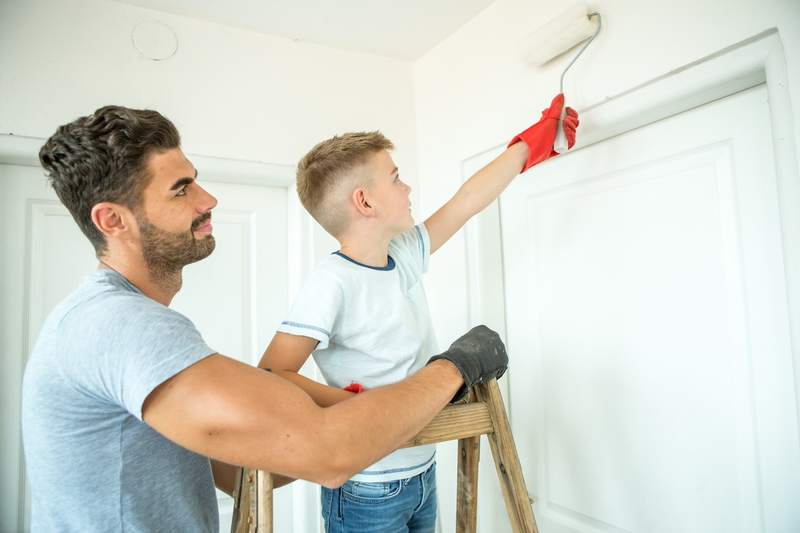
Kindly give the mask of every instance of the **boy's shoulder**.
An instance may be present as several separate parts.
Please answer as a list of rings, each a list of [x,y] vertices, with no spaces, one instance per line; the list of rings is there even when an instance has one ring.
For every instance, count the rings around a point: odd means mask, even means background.
[[[415,225],[409,229],[393,237],[389,244],[390,251],[406,251],[423,255],[425,252],[425,247],[429,240],[424,223],[420,223]]]
[[[424,223],[420,223],[412,227],[408,230],[394,237],[390,242],[389,249],[389,253],[397,262],[399,267],[418,276],[427,271],[428,263],[430,256],[430,240]]]
[[[333,253],[331,253],[318,262],[306,279],[304,286],[336,286],[342,288],[351,283],[354,275],[351,269],[347,268],[346,262],[342,261]]]
[[[332,294],[336,292],[343,296],[347,294],[358,293],[365,291],[384,290],[394,285],[387,283],[396,269],[395,259],[390,259],[389,268],[377,268],[366,266],[340,253],[334,252],[319,261],[304,283],[303,288],[304,292]]]
[[[424,224],[419,224],[402,233],[395,236],[390,242],[388,251],[389,257],[389,265],[385,268],[377,268],[364,265],[338,252],[334,252],[322,258],[305,280],[304,287],[311,290],[338,286],[341,290],[346,291],[363,288],[364,284],[371,285],[388,281],[383,276],[394,270],[399,270],[401,277],[417,277],[426,270],[429,256],[429,241]]]

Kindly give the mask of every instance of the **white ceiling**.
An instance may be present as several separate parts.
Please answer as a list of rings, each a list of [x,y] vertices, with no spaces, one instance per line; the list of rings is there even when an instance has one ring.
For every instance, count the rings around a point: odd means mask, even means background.
[[[321,45],[402,59],[416,59],[436,45],[493,2],[493,0],[226,0],[115,0],[123,3],[233,26]]]

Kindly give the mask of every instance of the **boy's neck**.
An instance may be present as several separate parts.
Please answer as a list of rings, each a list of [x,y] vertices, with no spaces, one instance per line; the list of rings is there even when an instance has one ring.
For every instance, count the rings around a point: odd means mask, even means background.
[[[388,247],[392,237],[384,235],[374,231],[359,231],[355,230],[339,237],[340,249],[341,253],[354,260],[365,265],[377,267],[384,267],[388,265]]]

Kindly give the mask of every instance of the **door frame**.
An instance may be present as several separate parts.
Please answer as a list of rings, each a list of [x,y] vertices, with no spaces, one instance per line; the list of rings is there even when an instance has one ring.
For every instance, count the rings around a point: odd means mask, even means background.
[[[288,269],[287,306],[313,268],[315,260],[314,253],[314,222],[302,206],[295,192],[295,165],[219,157],[190,153],[186,154],[202,176],[210,181],[235,184],[277,187],[287,189],[287,265]],[[46,138],[8,134],[0,134],[0,165],[13,165],[40,168],[38,153]],[[292,484],[293,519],[305,528],[310,527],[318,531],[318,523],[308,524],[308,516],[319,517],[319,512],[309,513],[307,509],[296,508],[319,500],[312,486],[305,484]],[[17,513],[18,531],[29,531],[30,501],[24,464],[24,456],[20,445],[18,492],[20,496]],[[20,368],[23,372],[30,347],[26,345],[31,333],[26,331],[22,335],[23,345],[19,347],[23,358]],[[17,398],[17,422],[19,423],[20,398]],[[30,265],[25,265],[26,278],[30,270]],[[30,326],[26,319],[23,327],[27,330]],[[21,383],[21,374],[17,378]]]
[[[800,247],[791,244],[800,242],[800,175],[798,171],[797,148],[784,50],[778,31],[772,28],[598,102],[578,110],[582,124],[576,145],[561,157],[616,136],[764,83],[767,88],[776,178],[778,190],[791,346],[794,368],[794,381],[796,408],[800,428]],[[466,224],[465,255],[467,270],[467,297],[470,323],[506,324],[504,268],[496,269],[490,265],[503,265],[503,254],[501,206],[499,201]],[[505,143],[487,148],[460,161],[463,181],[503,151]],[[503,385],[513,429],[515,408],[509,392],[514,385],[514,372],[511,368]]]

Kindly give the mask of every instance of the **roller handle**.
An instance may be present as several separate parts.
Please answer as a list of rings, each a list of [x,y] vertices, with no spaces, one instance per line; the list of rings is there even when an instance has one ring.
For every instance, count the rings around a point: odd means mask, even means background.
[[[562,109],[560,117],[558,121],[557,131],[556,136],[553,147],[554,151],[561,154],[569,150],[567,139],[564,130],[564,126],[563,122],[566,115],[566,104]]]

